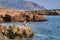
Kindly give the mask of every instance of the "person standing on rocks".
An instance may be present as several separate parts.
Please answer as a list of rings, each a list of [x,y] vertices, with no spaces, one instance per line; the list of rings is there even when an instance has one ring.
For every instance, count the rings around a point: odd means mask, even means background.
[[[23,23],[23,26],[26,27],[27,27],[27,20],[25,19]]]

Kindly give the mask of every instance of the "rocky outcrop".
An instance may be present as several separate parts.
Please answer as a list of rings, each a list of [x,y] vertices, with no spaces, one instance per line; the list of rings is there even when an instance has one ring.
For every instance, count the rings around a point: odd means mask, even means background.
[[[0,40],[7,40],[11,39],[18,40],[21,38],[29,38],[33,37],[34,33],[32,32],[31,28],[23,26],[0,26]]]
[[[4,8],[0,8],[0,20],[1,18],[0,22],[23,22],[24,20],[31,21],[44,21],[47,20],[43,17],[45,16],[39,15],[36,13],[36,14],[29,11],[18,10],[8,9]]]
[[[60,15],[60,9],[55,9],[51,10],[44,10],[32,11],[31,12],[36,14],[43,15]]]

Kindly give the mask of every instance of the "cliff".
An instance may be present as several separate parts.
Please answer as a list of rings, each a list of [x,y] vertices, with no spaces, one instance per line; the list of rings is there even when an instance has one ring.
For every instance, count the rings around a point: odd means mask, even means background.
[[[8,39],[20,40],[22,38],[29,38],[33,37],[34,34],[32,30],[31,29],[31,28],[23,26],[1,26],[0,24],[0,40],[10,40]]]
[[[35,14],[29,11],[20,10],[10,9],[4,8],[0,8],[0,22],[23,22],[24,20],[31,21],[45,21],[46,20],[43,15],[38,15],[37,13]]]

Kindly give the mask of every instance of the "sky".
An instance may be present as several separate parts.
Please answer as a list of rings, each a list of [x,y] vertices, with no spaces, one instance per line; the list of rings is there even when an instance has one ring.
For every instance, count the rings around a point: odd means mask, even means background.
[[[43,6],[47,9],[60,9],[60,0],[25,0],[28,1],[35,2],[36,3]]]

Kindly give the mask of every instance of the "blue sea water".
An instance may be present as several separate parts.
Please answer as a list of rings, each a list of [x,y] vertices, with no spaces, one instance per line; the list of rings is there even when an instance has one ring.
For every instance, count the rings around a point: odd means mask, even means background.
[[[45,16],[45,18],[49,21],[41,22],[28,22],[27,25],[32,28],[32,29],[35,34],[33,38],[25,39],[28,40],[60,40],[60,16]],[[16,22],[14,23],[0,23],[2,25],[21,25],[22,27],[23,23],[24,22]]]

